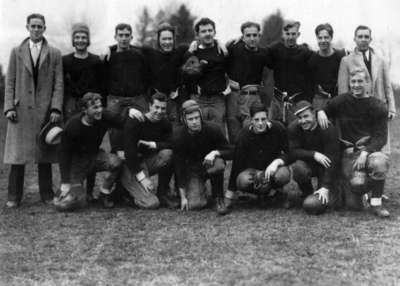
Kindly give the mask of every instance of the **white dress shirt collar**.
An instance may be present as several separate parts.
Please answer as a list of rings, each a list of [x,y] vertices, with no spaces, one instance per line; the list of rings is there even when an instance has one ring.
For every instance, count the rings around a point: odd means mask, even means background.
[[[32,49],[35,44],[40,51],[42,46],[43,40],[42,40],[39,42],[35,43],[31,40],[29,40],[29,48]]]

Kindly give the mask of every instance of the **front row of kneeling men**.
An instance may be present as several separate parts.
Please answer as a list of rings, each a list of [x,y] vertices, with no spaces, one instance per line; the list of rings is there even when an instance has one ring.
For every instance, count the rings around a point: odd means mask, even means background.
[[[103,204],[112,207],[111,194],[119,177],[119,189],[125,189],[138,207],[145,208],[156,208],[160,205],[173,206],[174,202],[169,196],[170,177],[175,176],[175,184],[179,192],[181,210],[201,209],[207,205],[206,182],[209,178],[216,211],[220,214],[227,214],[237,191],[250,192],[258,195],[259,200],[265,202],[280,198],[283,206],[288,207],[293,203],[283,193],[281,188],[293,179],[299,187],[305,210],[311,213],[322,213],[327,207],[340,205],[353,209],[361,209],[365,206],[362,201],[364,194],[368,193],[370,208],[379,217],[386,217],[390,214],[382,205],[382,195],[390,158],[381,149],[387,144],[387,110],[384,104],[367,93],[368,75],[364,69],[356,69],[351,72],[350,83],[350,92],[331,99],[323,110],[315,110],[308,101],[300,101],[295,107],[296,120],[286,129],[280,122],[269,120],[266,107],[258,101],[250,106],[251,123],[243,128],[234,148],[228,144],[223,132],[218,126],[203,120],[201,110],[196,101],[188,99],[181,107],[182,125],[173,130],[171,123],[165,118],[167,102],[165,94],[157,92],[152,95],[148,113],[141,117],[133,110],[126,111],[129,116],[111,113],[102,107],[100,94],[89,93],[84,96],[82,113],[69,120],[62,134],[60,150],[60,164],[62,179],[61,192],[54,202],[59,210],[71,210],[80,204],[76,198],[83,194],[82,182],[91,171],[108,171],[100,190]],[[104,135],[110,127],[123,129],[122,152],[116,155],[99,149]],[[226,160],[233,160],[228,189],[224,192],[224,173]],[[157,188],[149,177],[158,173]],[[312,177],[317,178],[317,189],[313,188]]]

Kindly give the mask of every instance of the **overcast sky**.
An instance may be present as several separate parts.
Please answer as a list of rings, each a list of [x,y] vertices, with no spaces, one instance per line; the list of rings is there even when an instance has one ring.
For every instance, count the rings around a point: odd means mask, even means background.
[[[398,16],[400,11],[400,1],[394,0],[379,1],[375,0],[251,0],[185,0],[181,1],[169,0],[79,0],[0,0],[0,23],[2,28],[0,34],[0,63],[7,65],[10,49],[21,42],[27,35],[25,28],[25,19],[28,14],[34,12],[39,12],[45,15],[47,22],[47,38],[54,44],[70,45],[70,26],[77,21],[86,21],[91,28],[92,38],[91,50],[95,52],[103,51],[106,45],[113,43],[114,26],[119,22],[128,22],[134,26],[145,4],[153,15],[160,9],[170,6],[178,7],[180,3],[185,3],[194,15],[201,17],[205,16],[213,19],[217,26],[217,36],[224,41],[238,36],[240,32],[240,24],[248,20],[260,22],[268,15],[280,9],[284,17],[302,21],[300,42],[306,42],[316,49],[314,33],[315,26],[321,23],[328,22],[332,24],[335,31],[334,40],[341,40],[349,50],[353,48],[353,33],[356,26],[360,24],[364,24],[372,27],[375,46],[386,52],[390,49],[392,53],[392,78],[396,83],[400,83],[400,33]],[[70,51],[63,49],[63,54]]]

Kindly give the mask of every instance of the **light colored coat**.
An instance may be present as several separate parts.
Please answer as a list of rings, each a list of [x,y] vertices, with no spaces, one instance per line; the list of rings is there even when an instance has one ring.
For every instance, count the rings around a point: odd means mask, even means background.
[[[12,108],[16,110],[18,118],[17,122],[8,121],[4,158],[4,163],[9,164],[24,164],[30,162],[44,163],[55,162],[56,158],[55,150],[43,150],[39,149],[37,142],[38,135],[42,126],[48,118],[50,110],[55,110],[62,111],[63,95],[63,82],[62,59],[61,54],[59,50],[48,45],[47,41],[44,38],[41,50],[36,90],[35,88],[34,79],[29,48],[29,38],[27,38],[17,47],[12,50],[7,71],[4,105],[4,113]]]
[[[370,48],[371,54],[371,68],[372,80],[370,80],[370,88],[369,93],[386,103],[389,112],[396,112],[395,103],[392,87],[389,75],[389,68],[387,63]],[[368,70],[364,62],[362,53],[356,48],[352,53],[342,58],[338,75],[338,92],[341,94],[349,92],[349,87],[350,71],[355,68],[362,68]]]

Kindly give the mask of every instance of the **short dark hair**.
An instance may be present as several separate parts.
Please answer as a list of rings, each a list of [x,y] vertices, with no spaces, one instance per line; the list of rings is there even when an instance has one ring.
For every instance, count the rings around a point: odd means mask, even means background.
[[[154,91],[156,92],[150,97],[150,104],[153,104],[155,100],[157,100],[161,102],[167,102],[167,98],[166,94],[163,93],[158,91]]]
[[[115,30],[115,34],[117,34],[117,31],[120,30],[128,29],[130,32],[131,34],[132,32],[132,28],[130,24],[124,23],[118,23],[120,24],[116,25]]]
[[[199,32],[199,27],[202,26],[208,25],[212,25],[213,29],[215,30],[213,31],[216,31],[215,24],[215,22],[208,18],[202,18],[196,22],[194,26],[194,30],[196,34]]]
[[[301,23],[298,21],[291,20],[287,20],[285,21],[284,22],[282,28],[283,31],[287,31],[292,28],[296,26],[299,31]]]
[[[323,30],[326,30],[330,36],[331,37],[333,37],[333,33],[334,33],[332,26],[328,23],[323,23],[325,24],[319,24],[315,29],[315,35],[318,36],[319,32]]]
[[[36,19],[34,18],[41,19],[45,25],[45,17],[41,14],[37,13],[33,13],[29,15],[28,14],[26,21],[27,24],[29,24],[31,19]]]
[[[368,26],[362,25],[360,25],[356,27],[354,34],[355,37],[357,33],[359,30],[368,30],[370,34],[371,37],[372,35],[372,31]]]
[[[258,32],[262,31],[261,30],[261,28],[260,24],[254,22],[248,21],[244,23],[243,23],[240,28],[243,35],[245,29],[250,27],[254,27],[257,28]]]
[[[266,104],[261,103],[256,101],[257,102],[252,103],[249,109],[250,113],[251,118],[252,117],[259,112],[266,112],[268,115],[267,109],[265,105]]]
[[[81,109],[86,109],[91,105],[95,104],[96,101],[99,100],[101,101],[102,100],[102,96],[100,94],[92,92],[87,92],[79,101],[79,102]]]

